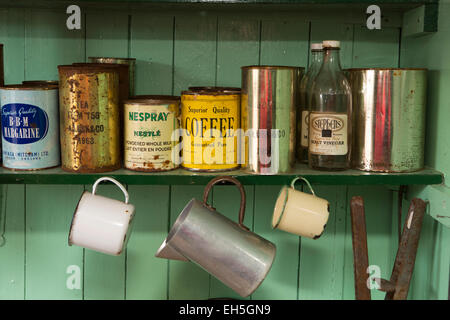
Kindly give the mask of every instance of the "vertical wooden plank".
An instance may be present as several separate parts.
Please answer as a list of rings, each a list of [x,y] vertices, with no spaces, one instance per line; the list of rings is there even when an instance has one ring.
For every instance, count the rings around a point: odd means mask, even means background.
[[[181,15],[175,17],[175,37],[174,76],[174,94],[179,95],[182,90],[186,90],[190,86],[210,86],[215,85],[216,71],[216,50],[217,28],[217,16],[205,15],[200,12],[190,12],[190,15]]]
[[[118,12],[110,12],[106,15],[102,12],[91,11],[86,14],[86,58],[93,56],[128,57],[129,38],[128,40],[129,28],[128,24],[129,18],[128,13]],[[126,251],[119,256],[111,256],[85,249],[85,299],[125,299],[126,264]],[[123,195],[117,187],[111,185],[103,186],[99,186],[99,194],[123,201]],[[86,186],[86,190],[91,190],[92,186]]]
[[[176,15],[175,20],[174,65],[174,89],[173,94],[178,95],[190,86],[208,86],[215,85],[217,24],[217,17],[196,12],[188,15]],[[208,299],[210,277],[208,273],[192,263],[177,261],[169,261],[169,276],[168,299]],[[202,199],[204,186],[171,186],[170,220],[172,225],[186,204],[193,198]]]
[[[286,65],[306,67],[308,59],[309,45],[308,46],[309,30],[309,22],[300,20],[291,17],[289,18],[271,17],[262,19],[261,44],[261,50],[260,65]]]
[[[124,57],[128,57],[128,14],[120,12],[109,12],[107,13],[91,11],[86,14],[86,59],[91,56]]]
[[[129,186],[129,192],[136,207],[136,214],[133,233],[127,248],[127,262],[126,299],[166,299],[168,283],[168,260],[155,258],[155,254],[167,234],[169,218],[170,198],[170,186]],[[151,13],[141,14],[135,12],[131,18],[130,57],[136,58],[136,94],[172,94],[173,33],[174,18],[171,14]]]
[[[4,44],[4,61],[5,83],[8,84],[19,83],[23,80],[25,71],[24,68],[25,36],[25,24],[24,9],[12,8],[8,9],[2,8],[0,11],[0,43]]]
[[[346,244],[346,224],[347,214],[346,209],[347,203],[346,198],[347,188],[344,186],[313,186],[316,195],[329,201],[330,205],[330,216],[325,230],[323,234],[320,238],[315,240],[306,238],[302,238],[300,258],[299,300],[322,299],[329,299],[334,300],[343,298],[344,272],[344,260]]]
[[[355,195],[360,195],[364,197],[366,210],[366,220],[368,237],[369,259],[369,264],[379,266],[383,278],[389,279],[397,247],[397,207],[392,205],[397,202],[393,198],[394,192],[385,187],[375,187],[369,186],[364,188],[350,187],[348,201]],[[396,28],[384,28],[380,30],[368,30],[366,26],[355,25],[352,58],[352,67],[397,67],[399,59],[399,44],[400,30]],[[345,256],[345,270],[344,299],[354,299],[353,256],[351,249],[351,219],[347,219],[347,238]],[[371,292],[372,300],[384,299],[385,294],[373,288]]]
[[[83,190],[82,186],[67,185],[62,188],[58,185],[26,185],[26,276],[25,299],[82,299],[82,289],[68,289],[67,284],[68,273],[66,273],[69,266],[75,266],[79,268],[82,280],[83,260],[83,250],[77,246],[68,247],[68,235],[73,214]]]
[[[364,188],[356,187],[349,187],[348,198],[348,213],[350,209],[350,201],[353,196],[362,196],[364,200],[367,231],[369,259],[369,266],[378,266],[381,273],[380,276],[385,279],[389,279],[392,269],[391,249],[392,241],[397,241],[397,233],[392,233],[392,218],[393,212],[396,212],[392,206],[393,201],[392,196],[393,192],[384,186],[368,186]],[[355,295],[354,288],[353,257],[351,241],[351,219],[347,219],[347,234],[349,239],[346,244],[349,243],[345,252],[345,266],[344,299],[354,299]],[[372,300],[383,300],[386,293],[373,289],[371,291]]]
[[[272,217],[275,203],[282,186],[255,186],[254,223],[254,232],[274,243],[277,248],[275,260],[269,273],[265,280],[252,296],[252,299],[283,299],[290,300],[297,299],[298,268],[299,262],[299,237],[279,230],[272,230],[271,225]]]
[[[84,61],[85,49],[84,30],[68,30],[66,24],[67,14],[63,11],[28,9],[26,13],[25,60],[25,76],[26,80],[58,80],[58,74],[57,65],[70,64]]]
[[[130,42],[131,52],[130,56],[136,59],[136,94],[172,94],[172,84],[173,74],[172,70],[173,54],[173,31],[174,17],[168,14],[154,13],[141,14],[137,13],[131,17],[131,38]]]
[[[272,230],[271,221],[275,202],[282,186],[255,186],[254,231],[277,245],[276,259],[268,276],[252,296],[252,299],[297,299],[297,292],[300,237],[277,230]],[[309,26],[308,22],[290,18],[269,17],[265,16],[262,20],[260,60],[260,65],[289,65],[306,67],[308,59],[308,46]]]
[[[217,64],[216,73],[217,71],[217,85],[222,86],[241,87],[241,66],[252,65],[257,65],[259,61],[259,33],[260,25],[259,20],[245,16],[236,16],[231,18],[228,16],[220,16],[218,24]]]
[[[0,264],[0,299],[24,299],[25,277],[25,271],[24,267],[25,257],[25,235],[24,231],[25,225],[25,201],[24,194],[25,190],[23,185],[1,185],[1,192],[0,225],[0,237],[2,233],[5,239],[3,246],[0,246]],[[24,36],[25,32],[24,13],[24,9],[8,9],[2,8],[0,11],[0,41],[4,46],[4,61],[5,83],[9,84],[14,83],[19,83],[23,80],[24,72],[24,51],[25,41]]]
[[[192,300],[208,299],[209,295],[209,283],[210,277],[208,273],[193,263],[191,262],[169,260],[169,279],[168,298],[172,300],[194,299]],[[171,189],[170,222],[170,226],[172,226],[187,203],[193,198],[199,199],[201,202],[204,186],[172,186]],[[163,242],[166,237],[162,237],[159,241]]]
[[[357,68],[365,68],[378,67],[393,68],[398,67],[399,61],[399,52],[400,30],[399,28],[383,28],[380,30],[369,30],[366,26],[356,25],[354,31],[354,42],[352,67]]]
[[[232,220],[238,223],[238,217],[240,205],[240,195],[238,189],[234,186],[215,186],[213,192],[213,207],[220,213]],[[215,278],[211,276],[210,285],[210,298],[230,298],[241,299],[243,298]],[[246,200],[246,207],[244,223],[248,228],[252,229],[253,225],[253,213],[254,191],[254,186],[245,186]],[[230,189],[237,189],[233,191]]]
[[[25,232],[24,234],[25,210],[24,185],[1,185],[0,232],[0,269],[0,300],[20,299],[24,299],[25,271],[24,273],[25,251]]]
[[[321,238],[315,240],[302,238],[300,260],[299,299],[342,299],[344,295],[344,278],[345,252],[351,252],[351,237],[347,234],[352,230],[347,228],[347,187],[316,186],[315,190],[317,195],[328,200],[330,204],[330,217],[325,231]],[[341,63],[343,68],[352,67],[353,41],[353,25],[333,22],[311,21],[310,42],[320,42],[324,40],[339,40],[341,44]]]
[[[163,259],[159,259],[154,256],[162,242],[167,235],[169,216],[169,186],[129,186],[130,202],[135,205],[136,211],[133,226],[132,234],[127,246],[127,256],[126,260],[127,266],[126,273],[126,299],[154,299],[163,300],[167,298],[168,265],[168,261]]]
[[[351,24],[339,23],[335,22],[311,21],[311,42],[321,42],[324,40],[337,40],[341,42],[341,49],[340,53],[341,61],[342,68],[348,68],[352,67],[353,57],[353,46],[354,26]]]
[[[259,34],[260,24],[258,19],[245,16],[227,16],[219,16],[218,25],[217,64],[216,70],[217,76],[217,86],[224,86],[241,87],[241,66],[248,65],[257,65],[259,52]],[[240,203],[240,196],[236,186],[215,186],[213,192],[213,205],[220,213],[237,222]],[[243,299],[239,295],[215,278],[211,276],[210,283],[210,298],[230,298]],[[252,229],[253,225],[253,212],[254,186],[246,186],[246,214],[244,222],[246,226]],[[233,191],[230,189],[237,189]]]
[[[116,300],[125,298],[126,266],[126,251],[119,256],[114,256],[108,255],[91,250],[85,248],[84,253],[85,273],[84,282],[84,298],[87,300],[94,300],[98,299],[105,300]],[[121,190],[116,185],[100,185],[97,189],[97,194],[124,202],[124,196]],[[91,192],[93,186],[85,186]]]

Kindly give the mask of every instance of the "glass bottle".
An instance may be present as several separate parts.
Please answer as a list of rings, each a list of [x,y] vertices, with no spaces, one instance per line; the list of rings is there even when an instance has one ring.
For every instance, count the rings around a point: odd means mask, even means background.
[[[352,102],[350,85],[341,68],[340,59],[340,41],[323,41],[323,64],[313,83],[311,91],[310,102],[309,141],[309,164],[310,168],[323,170],[344,170],[350,167],[351,141],[351,122]]]
[[[308,163],[308,146],[309,142],[308,138],[309,128],[309,103],[308,103],[313,81],[320,70],[323,60],[323,56],[322,43],[313,43],[311,46],[311,62],[308,70],[306,74],[302,79],[300,85],[300,102],[299,109],[297,113],[297,160],[304,163]]]

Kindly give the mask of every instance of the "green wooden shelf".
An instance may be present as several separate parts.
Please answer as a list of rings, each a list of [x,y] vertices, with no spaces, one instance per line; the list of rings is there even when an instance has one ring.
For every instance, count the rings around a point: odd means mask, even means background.
[[[299,165],[291,173],[275,175],[258,175],[246,173],[240,170],[217,173],[196,173],[181,169],[166,172],[154,173],[144,173],[131,171],[124,169],[106,173],[84,174],[64,172],[61,168],[56,168],[39,171],[12,171],[2,168],[0,170],[0,184],[93,184],[100,176],[109,176],[129,185],[205,185],[214,177],[221,175],[230,175],[237,178],[242,183],[246,185],[279,185],[288,184],[294,178],[298,176],[304,177],[314,184],[331,185],[430,185],[443,183],[443,173],[428,168],[414,173],[370,173],[353,170],[334,172],[327,172],[312,170],[305,165]]]

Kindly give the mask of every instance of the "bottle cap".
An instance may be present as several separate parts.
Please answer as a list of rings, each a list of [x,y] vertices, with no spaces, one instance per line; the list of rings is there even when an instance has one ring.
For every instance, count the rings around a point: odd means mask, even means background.
[[[323,40],[323,45],[324,49],[325,47],[332,48],[340,48],[340,41],[328,40],[324,41]]]
[[[311,50],[322,50],[323,48],[323,47],[322,43],[312,43],[311,46]]]

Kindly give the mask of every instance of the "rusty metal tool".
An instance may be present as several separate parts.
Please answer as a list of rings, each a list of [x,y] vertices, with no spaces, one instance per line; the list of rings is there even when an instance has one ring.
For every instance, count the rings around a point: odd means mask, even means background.
[[[371,295],[370,290],[367,285],[367,268],[369,267],[368,254],[367,237],[365,217],[364,206],[364,202],[362,197],[358,196],[352,198],[351,203],[352,238],[354,261],[355,296],[356,300],[371,300]]]
[[[404,225],[401,239],[391,276],[390,283],[395,286],[395,290],[388,291],[385,297],[386,300],[406,300],[408,293],[411,279],[414,267],[422,226],[423,219],[427,206],[426,202],[414,197],[409,208],[407,219]]]
[[[419,242],[423,219],[426,208],[426,202],[415,197],[411,202],[408,213],[407,219],[404,225],[402,234],[393,269],[390,280],[380,279],[375,279],[380,285],[379,291],[386,292],[385,300],[406,300],[408,293],[414,267]],[[370,291],[366,284],[367,280],[368,255],[367,242],[367,237],[364,212],[364,203],[362,197],[353,197],[351,201],[352,233],[354,257],[355,291],[355,297],[359,300],[370,300]]]

